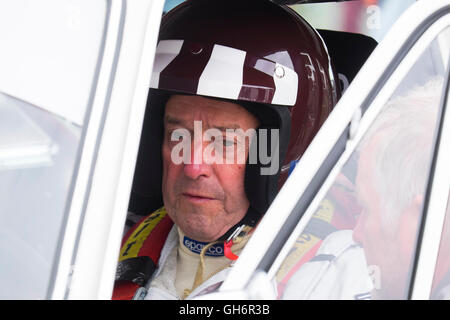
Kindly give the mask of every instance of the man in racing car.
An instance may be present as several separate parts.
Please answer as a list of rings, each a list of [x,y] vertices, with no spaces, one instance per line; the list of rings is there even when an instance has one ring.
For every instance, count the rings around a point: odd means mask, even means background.
[[[335,81],[336,77],[324,44],[317,32],[292,10],[264,0],[200,0],[185,2],[167,13],[162,21],[151,82],[147,109],[133,189],[134,195],[140,199],[140,209],[148,215],[133,227],[124,238],[120,255],[114,299],[144,298],[149,299],[186,299],[215,290],[225,278],[229,268],[247,242],[254,228],[273,200],[277,192],[335,104],[340,94]]]

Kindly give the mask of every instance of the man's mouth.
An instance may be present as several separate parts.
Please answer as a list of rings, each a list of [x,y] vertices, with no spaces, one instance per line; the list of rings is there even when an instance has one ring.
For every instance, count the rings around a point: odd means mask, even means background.
[[[212,196],[200,194],[197,193],[185,192],[181,194],[188,200],[192,202],[199,203],[211,201],[216,199]]]

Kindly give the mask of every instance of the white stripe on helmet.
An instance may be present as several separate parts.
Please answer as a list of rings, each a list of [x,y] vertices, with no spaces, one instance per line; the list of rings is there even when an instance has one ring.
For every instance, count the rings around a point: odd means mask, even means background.
[[[150,83],[150,88],[158,88],[159,82],[160,74],[179,54],[183,44],[184,40],[161,40],[158,44],[155,55],[155,63],[154,63],[152,75]]]
[[[201,95],[212,96],[231,99],[237,99],[241,89],[243,81],[243,69],[246,52],[241,50],[236,49],[220,45],[214,45],[214,47],[210,58],[199,80],[197,94]]]
[[[230,99],[238,99],[243,85],[244,64],[247,52],[237,49],[215,44],[208,62],[200,76],[196,93],[200,95],[218,97]],[[275,63],[275,68],[273,71],[273,77],[275,85],[275,90],[272,103],[280,105],[295,105],[297,97],[298,87],[298,76],[296,72],[288,67]],[[158,88],[159,84],[160,74],[179,54],[185,40],[161,40],[158,44],[156,51],[155,60],[150,85],[151,88]]]
[[[281,65],[277,63],[275,67],[274,73],[275,91],[272,101],[273,104],[286,105],[295,105],[297,99],[298,85],[298,77],[297,73],[293,70],[287,67]]]

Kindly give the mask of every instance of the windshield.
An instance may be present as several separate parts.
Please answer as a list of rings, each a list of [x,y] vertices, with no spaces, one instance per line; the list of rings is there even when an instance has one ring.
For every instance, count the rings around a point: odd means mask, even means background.
[[[91,98],[97,83],[97,70],[104,34],[107,11],[107,1],[42,0],[38,1],[15,0],[0,2],[0,92],[0,299],[44,299],[50,294],[56,275],[53,271],[58,265],[63,236],[81,153],[83,131],[86,130],[91,109]]]
[[[0,93],[0,262],[0,299],[29,299],[44,298],[46,293],[53,261],[57,246],[76,158],[77,149],[81,133],[81,128],[44,110]]]

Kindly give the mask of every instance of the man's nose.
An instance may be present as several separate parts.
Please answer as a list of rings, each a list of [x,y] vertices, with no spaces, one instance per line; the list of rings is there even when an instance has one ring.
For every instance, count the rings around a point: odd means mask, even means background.
[[[203,143],[196,143],[198,144],[191,143],[191,158],[189,163],[185,163],[183,169],[186,176],[194,180],[202,176],[205,177],[209,177],[211,173],[211,165],[207,163],[206,159],[204,159],[203,153],[204,147]]]
[[[186,176],[194,180],[199,178],[200,177],[209,177],[211,169],[210,170],[210,165],[204,163],[200,164],[196,164],[192,163],[190,164],[184,164],[184,168],[183,169]]]

